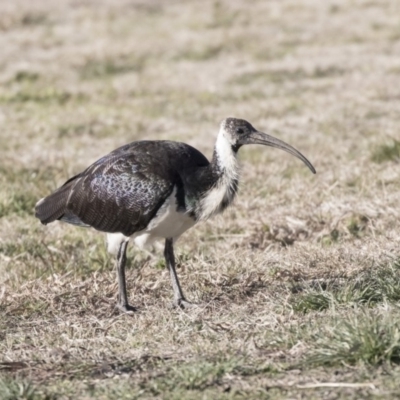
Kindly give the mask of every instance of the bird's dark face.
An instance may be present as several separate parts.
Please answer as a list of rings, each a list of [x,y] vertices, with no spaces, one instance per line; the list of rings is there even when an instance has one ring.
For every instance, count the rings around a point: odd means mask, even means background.
[[[297,150],[288,144],[270,135],[257,130],[248,122],[242,119],[232,118],[226,118],[221,124],[221,130],[228,141],[231,145],[233,149],[236,153],[241,146],[249,144],[260,144],[281,149],[293,155],[303,161],[313,173],[317,173],[314,168],[304,155],[303,155]]]

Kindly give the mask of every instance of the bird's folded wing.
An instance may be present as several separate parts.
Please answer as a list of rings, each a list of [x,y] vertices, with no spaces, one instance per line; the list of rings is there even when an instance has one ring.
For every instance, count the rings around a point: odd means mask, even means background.
[[[166,165],[156,161],[150,152],[133,152],[128,146],[124,146],[97,161],[81,173],[72,178],[50,195],[36,203],[35,214],[44,225],[58,219],[78,226],[90,226],[98,230],[112,233],[119,232],[128,236],[145,228],[171,193],[175,184],[174,171]]]
[[[120,232],[128,236],[137,231],[144,229],[173,190],[173,182],[160,175],[147,166],[136,163],[132,157],[118,157],[113,159],[94,164],[81,174],[71,189],[67,203],[67,211],[79,218],[84,223],[104,232]]]

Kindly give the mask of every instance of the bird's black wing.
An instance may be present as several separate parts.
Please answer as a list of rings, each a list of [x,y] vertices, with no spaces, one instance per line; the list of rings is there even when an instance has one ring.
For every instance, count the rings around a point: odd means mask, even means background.
[[[168,171],[161,172],[150,163],[145,163],[135,159],[134,155],[111,156],[108,158],[100,160],[91,166],[78,177],[70,192],[66,207],[65,220],[72,219],[76,217],[85,224],[93,227],[98,230],[108,232],[120,232],[128,236],[137,231],[144,229],[173,190],[174,183],[173,179],[168,179]]]
[[[97,161],[81,173],[70,179],[52,194],[39,201],[36,206],[36,216],[45,224],[58,219],[73,224],[83,226],[90,226],[98,230],[112,233],[120,232],[128,236],[145,228],[171,193],[179,178],[171,163],[171,158],[163,149],[164,145],[155,146],[150,140],[132,143],[115,150]]]

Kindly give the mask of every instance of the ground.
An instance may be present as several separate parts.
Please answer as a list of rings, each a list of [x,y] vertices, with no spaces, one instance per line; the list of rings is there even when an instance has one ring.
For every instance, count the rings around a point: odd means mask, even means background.
[[[202,399],[275,399],[400,398],[400,112],[400,3],[395,0],[297,0],[245,1],[43,0],[31,1],[0,2],[0,398],[5,399],[131,399],[135,398]],[[57,222],[43,227],[33,215],[34,203],[107,152],[136,139],[178,139],[197,147],[210,158],[220,121],[229,116],[247,119],[257,128],[286,141],[306,155],[318,171],[315,176],[297,159],[279,150],[250,145],[240,151],[242,170],[239,195],[233,206],[217,218],[190,229],[177,244],[178,272],[186,296],[200,306],[187,311],[171,309],[172,289],[159,246],[145,253],[131,246],[127,278],[131,303],[139,309],[134,315],[122,315],[115,310],[117,287],[113,258],[107,254],[102,233]]]

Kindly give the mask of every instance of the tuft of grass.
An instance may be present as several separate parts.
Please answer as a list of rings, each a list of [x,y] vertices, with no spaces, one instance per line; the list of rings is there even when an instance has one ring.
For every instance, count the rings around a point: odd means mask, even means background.
[[[142,57],[138,57],[136,58],[124,56],[123,57],[99,59],[93,58],[94,59],[89,59],[78,69],[81,79],[100,79],[133,72],[140,72],[144,67],[146,58]]]
[[[263,81],[277,83],[281,83],[287,81],[293,81],[302,79],[307,76],[306,72],[302,69],[289,70],[285,70],[263,70],[252,72],[243,73],[239,76],[232,78],[230,82],[241,85],[247,85],[255,81]]]
[[[74,95],[66,91],[60,90],[54,87],[50,87],[44,88],[39,89],[28,86],[24,86],[15,92],[3,93],[0,97],[0,103],[8,104],[19,103],[26,103],[30,102],[35,103],[45,104],[45,105],[54,103],[58,104],[63,105],[73,98],[80,100],[84,98],[83,94]]]
[[[330,292],[321,290],[322,291],[310,291],[300,296],[293,296],[291,299],[291,303],[295,311],[298,312],[304,313],[312,311],[321,311],[325,310],[329,308],[335,304],[335,299],[334,295]]]
[[[368,222],[369,221],[367,217],[363,215],[353,215],[347,222],[347,228],[350,234],[356,237],[359,237],[364,233],[367,226]]]
[[[299,81],[303,79],[318,79],[343,75],[345,71],[337,66],[330,66],[325,68],[319,67],[315,68],[313,71],[309,72],[302,68],[292,69],[259,70],[259,71],[243,73],[243,74],[232,79],[231,78],[231,83],[235,83],[241,85],[247,85],[255,81],[262,81],[276,83],[282,83],[288,81]]]
[[[376,366],[385,363],[400,364],[400,320],[394,320],[386,315],[376,315],[365,312],[353,317],[338,321],[336,325],[326,327],[311,336],[312,347],[306,358],[306,363],[315,366],[326,366],[353,365],[362,364]]]
[[[325,246],[329,246],[337,242],[338,242],[339,238],[340,238],[340,234],[339,230],[335,228],[327,235],[324,235],[321,239],[321,243]]]
[[[201,48],[195,48],[191,47],[183,50],[176,56],[176,60],[188,60],[200,62],[201,61],[206,61],[217,57],[223,52],[224,48],[221,44],[213,44],[212,45],[208,45]]]
[[[399,162],[400,160],[400,141],[394,139],[393,142],[389,144],[383,144],[376,147],[372,152],[371,156],[371,160],[377,163],[382,163],[390,161],[394,161]]]
[[[22,25],[26,27],[30,27],[38,25],[42,25],[48,22],[48,15],[42,12],[26,12],[22,17],[20,21]]]
[[[40,398],[39,394],[34,386],[29,382],[25,380],[15,379],[3,377],[0,376],[0,398],[3,400],[14,400],[18,399],[25,400],[39,400]]]
[[[315,68],[309,76],[312,78],[317,78],[315,79],[322,78],[335,77],[344,75],[346,72],[346,70],[340,67],[332,65],[333,66],[323,67],[319,67]]]
[[[166,267],[166,263],[164,258],[162,258],[158,260],[155,265],[155,268],[160,270],[164,270]]]
[[[37,81],[40,77],[40,76],[37,72],[33,72],[25,70],[21,70],[21,71],[16,72],[13,78],[13,81],[18,82],[33,82]]]
[[[153,395],[161,395],[166,392],[178,389],[202,391],[211,386],[218,386],[225,375],[234,372],[238,365],[235,360],[229,360],[225,361],[217,361],[213,362],[207,361],[200,361],[193,363],[185,363],[182,365],[177,365],[171,368],[167,375],[154,380],[150,389]]]
[[[352,305],[352,306],[365,304],[372,306],[384,302],[395,303],[400,300],[400,265],[397,261],[386,266],[381,266],[369,269],[351,278],[347,279],[343,284],[343,279],[335,281],[327,285],[319,284],[318,289],[313,289],[307,290],[299,295],[293,295],[291,299],[291,303],[295,311],[305,313],[311,311],[321,311],[343,305]]]

